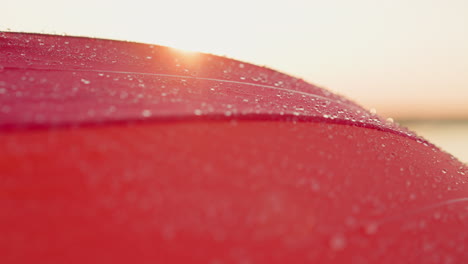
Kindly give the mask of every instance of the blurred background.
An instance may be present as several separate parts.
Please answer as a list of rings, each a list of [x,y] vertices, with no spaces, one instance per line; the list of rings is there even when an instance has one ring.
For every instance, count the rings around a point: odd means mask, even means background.
[[[465,162],[468,162],[468,0],[462,0],[271,0],[241,0],[233,1],[211,0],[184,1],[178,0],[134,0],[130,1],[110,0],[97,1],[93,0],[68,1],[64,0],[0,0],[2,11],[0,18],[0,30],[62,34],[125,40],[163,45],[172,47],[221,55],[265,66],[296,76],[345,96],[370,109],[376,109],[378,114],[393,118]]]

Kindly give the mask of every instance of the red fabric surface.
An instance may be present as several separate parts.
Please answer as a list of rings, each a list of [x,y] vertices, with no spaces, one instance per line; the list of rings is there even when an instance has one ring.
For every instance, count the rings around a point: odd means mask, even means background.
[[[383,120],[350,101],[297,79],[268,69],[216,56],[180,53],[168,48],[132,43],[81,38],[11,33],[0,33],[0,262],[5,263],[392,263],[464,263],[468,261],[468,167],[398,125]]]

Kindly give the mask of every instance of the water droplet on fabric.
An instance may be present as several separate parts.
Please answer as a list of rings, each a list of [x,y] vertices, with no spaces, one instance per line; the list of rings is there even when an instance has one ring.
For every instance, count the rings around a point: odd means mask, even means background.
[[[5,113],[9,113],[11,111],[11,107],[9,106],[5,105],[1,107],[0,110],[1,112]]]
[[[149,117],[153,114],[152,113],[150,110],[146,109],[142,111],[142,116],[145,117]]]
[[[357,221],[354,217],[350,216],[345,219],[345,223],[348,227],[353,228],[356,226],[357,222]]]
[[[312,191],[317,192],[320,190],[320,184],[318,182],[314,181],[311,183],[311,187]]]
[[[375,234],[378,230],[378,224],[376,223],[370,223],[365,226],[365,232],[367,235],[371,235]]]
[[[297,106],[294,108],[298,111],[303,111],[304,109],[304,107],[302,106]]]
[[[342,234],[334,234],[336,235],[332,236],[329,242],[330,248],[335,251],[339,251],[343,250],[346,246],[346,239],[344,235]]]
[[[123,99],[127,98],[128,97],[128,93],[127,92],[123,92],[120,94],[120,98]]]

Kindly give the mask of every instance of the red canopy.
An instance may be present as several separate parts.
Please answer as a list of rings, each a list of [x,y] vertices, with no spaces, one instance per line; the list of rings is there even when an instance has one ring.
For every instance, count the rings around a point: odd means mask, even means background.
[[[347,99],[293,77],[265,68],[217,56],[182,52],[165,47],[118,41],[33,34],[0,33],[0,263],[341,263],[468,263],[468,167],[410,132],[369,112]]]

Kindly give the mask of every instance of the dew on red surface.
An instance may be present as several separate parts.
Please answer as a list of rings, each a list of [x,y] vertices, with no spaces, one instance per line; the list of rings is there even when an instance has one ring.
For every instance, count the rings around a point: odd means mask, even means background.
[[[118,41],[33,34],[0,33],[0,187],[0,261],[6,263],[44,262],[49,263],[334,263],[463,263],[468,261],[468,189],[467,166],[391,120],[385,120],[343,97],[298,79],[269,69],[230,59],[204,54],[186,54],[165,47]]]

